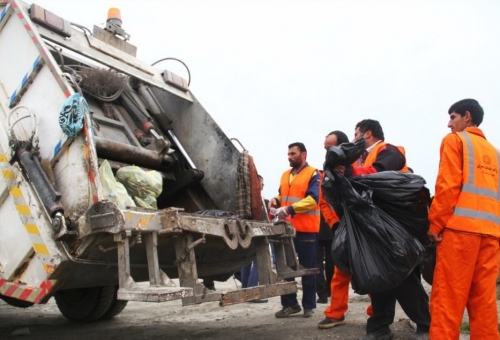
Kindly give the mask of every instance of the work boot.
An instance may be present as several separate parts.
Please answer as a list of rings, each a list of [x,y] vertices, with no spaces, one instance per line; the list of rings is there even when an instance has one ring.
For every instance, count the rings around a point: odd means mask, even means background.
[[[308,309],[304,308],[304,318],[308,318],[313,316],[314,312],[314,310],[312,309]]]
[[[358,339],[361,340],[391,340],[394,338],[394,334],[390,330],[389,333],[382,333],[384,334],[376,333],[369,333],[364,336],[364,337]]]
[[[326,318],[317,324],[319,329],[324,329],[333,328],[333,327],[342,325],[346,324],[345,318],[343,315],[342,317],[338,319],[336,318]]]
[[[292,314],[298,313],[302,310],[300,306],[298,305],[290,307],[283,307],[282,310],[279,311],[275,313],[275,317],[278,318],[283,318],[287,317]]]
[[[328,298],[326,297],[320,297],[317,299],[317,303],[324,304],[328,303]]]

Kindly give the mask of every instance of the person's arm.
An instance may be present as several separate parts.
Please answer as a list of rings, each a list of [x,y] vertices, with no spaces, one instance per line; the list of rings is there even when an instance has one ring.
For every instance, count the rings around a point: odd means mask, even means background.
[[[270,199],[267,204],[268,211],[272,208],[276,208],[280,206],[281,202],[281,185],[278,190],[278,195]]]
[[[438,236],[443,230],[452,214],[460,193],[462,185],[463,161],[463,146],[459,137],[454,134],[449,134],[442,141],[440,149],[440,161],[438,174],[435,187],[435,193],[428,216],[430,223],[430,227],[429,231]]]
[[[309,182],[308,188],[306,192],[306,197],[303,199],[287,207],[287,211],[289,215],[304,213],[309,211],[313,209],[318,205],[319,199],[319,195],[321,176],[317,171],[315,171]]]
[[[319,204],[321,213],[325,221],[332,230],[334,226],[337,222],[339,222],[339,218],[335,212],[331,207],[327,201],[326,201],[321,193],[321,187],[320,190],[320,200]]]
[[[375,161],[372,165],[367,167],[361,166],[353,166],[353,175],[360,175],[392,170],[397,171],[401,170],[405,165],[406,161],[405,157],[398,148],[390,144],[386,144],[380,148]]]

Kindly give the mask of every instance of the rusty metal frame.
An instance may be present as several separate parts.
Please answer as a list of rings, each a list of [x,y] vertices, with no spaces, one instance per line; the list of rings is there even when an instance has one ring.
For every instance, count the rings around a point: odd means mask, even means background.
[[[298,262],[293,242],[295,231],[290,225],[284,222],[273,223],[264,221],[243,220],[186,213],[180,209],[172,208],[161,210],[152,210],[140,208],[119,209],[113,202],[103,201],[94,204],[76,224],[79,239],[91,235],[97,236],[102,233],[112,234],[117,247],[119,279],[118,299],[139,301],[160,302],[182,298],[183,306],[218,300],[222,306],[263,298],[297,292],[296,282],[284,282],[284,279],[315,274],[318,269],[303,269]],[[206,242],[206,236],[222,238],[229,249],[247,248],[251,245],[255,246],[260,286],[226,292],[216,292],[208,290],[203,284],[199,283],[195,253],[195,247],[201,243]],[[176,263],[181,287],[171,287],[167,282],[168,278],[159,267],[157,244],[159,236],[176,237],[175,247]],[[149,288],[140,288],[130,275],[130,239],[144,238],[146,249],[150,284]],[[272,269],[271,256],[269,250],[269,241],[275,242],[275,249],[277,260],[277,274]],[[78,249],[78,253],[84,253],[83,249]]]

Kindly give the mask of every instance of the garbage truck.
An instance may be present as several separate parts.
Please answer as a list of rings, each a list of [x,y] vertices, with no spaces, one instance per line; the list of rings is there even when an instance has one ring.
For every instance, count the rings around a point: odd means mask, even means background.
[[[161,302],[181,299],[184,306],[219,300],[221,306],[296,292],[297,285],[286,278],[314,274],[315,270],[302,268],[299,264],[293,244],[294,230],[289,224],[235,214],[240,200],[248,203],[248,191],[242,193],[237,189],[248,185],[240,162],[246,151],[241,150],[226,135],[190,91],[190,81],[168,70],[163,70],[136,58],[137,46],[130,44],[130,36],[123,27],[119,11],[110,9],[106,26],[89,29],[35,4],[28,4],[19,0],[0,0],[0,298],[10,305],[25,308],[35,304],[44,304],[53,296],[62,315],[76,323],[112,318],[124,309],[128,301]],[[259,286],[228,291],[208,290],[200,280],[227,280],[241,267],[255,260],[258,264]],[[118,175],[132,169],[132,177],[138,174],[154,175],[157,181],[152,187],[139,181],[131,184],[139,193],[133,194],[123,182],[117,181]],[[158,191],[148,205],[140,204],[140,193]],[[270,241],[274,244],[277,268],[274,272],[269,251]],[[119,182],[124,190],[112,189]]]

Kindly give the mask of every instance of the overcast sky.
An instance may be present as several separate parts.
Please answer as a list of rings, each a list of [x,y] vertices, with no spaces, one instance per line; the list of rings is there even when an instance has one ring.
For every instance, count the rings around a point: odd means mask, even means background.
[[[178,57],[189,66],[192,75],[191,90],[228,136],[238,138],[254,157],[259,173],[264,176],[266,183],[264,195],[269,198],[277,193],[280,176],[289,166],[287,159],[287,144],[299,141],[307,146],[309,164],[321,169],[324,159],[324,135],[333,130],[342,130],[352,139],[355,123],[366,118],[380,120],[385,133],[386,141],[406,148],[408,165],[425,178],[432,193],[438,168],[440,141],[449,131],[447,109],[456,101],[466,98],[476,98],[485,109],[485,119],[481,127],[493,144],[500,148],[500,88],[500,1],[310,1],[232,1],[100,0],[36,0],[37,4],[67,19],[92,29],[93,24],[103,27],[109,7],[120,7],[124,28],[131,36],[130,42],[138,47],[138,58],[151,63],[165,57]],[[173,61],[157,64],[187,78],[185,68]]]

